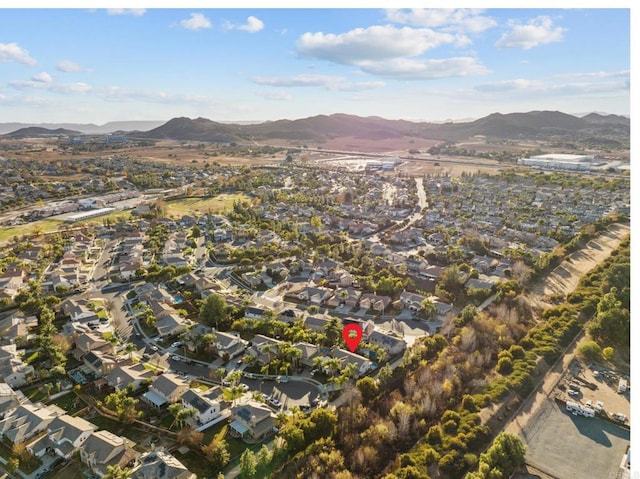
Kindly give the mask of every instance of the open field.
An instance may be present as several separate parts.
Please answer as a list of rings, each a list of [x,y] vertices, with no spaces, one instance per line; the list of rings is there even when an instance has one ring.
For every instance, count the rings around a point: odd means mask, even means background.
[[[234,202],[239,200],[242,201],[251,201],[245,194],[223,194],[210,198],[190,197],[177,200],[166,200],[167,212],[170,216],[175,215],[180,216],[193,214],[195,213],[202,214],[210,212],[217,213],[229,212],[232,208]]]
[[[131,218],[131,210],[125,210],[121,211],[115,211],[106,215],[97,217],[74,223],[68,223],[61,219],[56,219],[57,217],[48,218],[22,225],[4,227],[0,227],[0,244],[11,239],[15,236],[21,236],[26,234],[47,233],[61,229],[65,224],[71,228],[86,225],[102,225],[105,219],[109,218],[113,220],[122,219],[126,221]]]
[[[507,163],[503,163],[493,160],[478,158],[444,157],[439,159],[436,157],[429,157],[428,161],[421,161],[403,160],[404,162],[397,170],[412,176],[435,175],[443,175],[447,174],[452,177],[459,177],[463,172],[468,173],[486,173],[497,174],[500,170],[512,167],[513,165]],[[448,159],[457,163],[447,163]]]

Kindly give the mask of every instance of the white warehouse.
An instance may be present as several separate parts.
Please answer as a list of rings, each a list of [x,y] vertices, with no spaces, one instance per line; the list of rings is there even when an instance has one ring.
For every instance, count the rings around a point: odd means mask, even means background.
[[[548,154],[533,156],[529,158],[523,158],[516,161],[520,165],[552,169],[577,170],[588,170],[597,165],[593,161],[595,157],[588,155],[581,155],[561,154],[551,153],[553,154]]]

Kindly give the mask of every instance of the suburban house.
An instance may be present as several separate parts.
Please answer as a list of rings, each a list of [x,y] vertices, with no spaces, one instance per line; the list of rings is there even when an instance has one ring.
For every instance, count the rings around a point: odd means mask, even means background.
[[[148,380],[155,377],[153,371],[144,368],[143,364],[137,364],[135,365],[119,365],[112,370],[106,377],[107,383],[116,390],[120,390],[130,387],[134,390],[138,390],[142,386],[144,381]]]
[[[83,362],[88,371],[96,378],[108,375],[115,367],[116,363],[113,356],[99,351],[91,351],[83,356]]]
[[[400,300],[402,307],[406,309],[410,309],[416,311],[420,310],[422,302],[426,299],[426,296],[414,293],[409,292],[405,290],[400,294]]]
[[[360,298],[359,304],[361,309],[372,309],[378,312],[383,312],[388,308],[391,303],[391,299],[389,296],[385,296],[373,294],[363,294]]]
[[[4,383],[0,383],[0,419],[4,418],[8,414],[15,410],[21,403],[26,401],[26,399],[21,391],[14,391],[8,384]]]
[[[493,282],[486,280],[475,278],[469,278],[465,284],[465,288],[468,289],[472,288],[474,289],[478,289],[491,290],[495,284]]]
[[[313,305],[319,305],[323,304],[326,300],[330,298],[334,291],[328,288],[318,287],[305,287],[301,292],[296,295],[299,300],[306,301]]]
[[[230,424],[231,434],[244,439],[260,439],[265,437],[274,432],[274,422],[275,416],[269,407],[261,403],[253,401],[249,401],[245,404],[231,408],[232,417],[233,419]]]
[[[384,349],[389,356],[394,356],[401,353],[405,350],[407,345],[404,340],[395,336],[374,329],[366,338],[367,342],[378,345]]]
[[[71,318],[71,321],[77,322],[78,321],[83,322],[98,321],[99,319],[95,312],[90,309],[85,302],[80,302],[72,299],[68,299],[60,303],[60,311]]]
[[[331,356],[338,359],[342,361],[343,368],[348,364],[354,364],[356,368],[356,373],[358,377],[359,377],[365,374],[371,369],[372,363],[367,359],[362,356],[340,348],[334,347],[331,351]]]
[[[304,326],[318,333],[323,332],[325,328],[329,323],[331,319],[321,317],[307,316],[304,320]]]
[[[101,334],[93,332],[88,332],[86,333],[82,333],[77,336],[75,342],[75,348],[72,354],[78,359],[80,359],[90,352],[95,351],[113,353],[113,346],[105,340]]]
[[[39,403],[26,403],[21,405],[13,411],[5,416],[0,422],[0,437],[5,439],[14,444],[23,442],[28,440],[40,433],[45,431],[50,423],[58,416],[64,414],[63,410],[55,406],[45,406]]]
[[[238,336],[228,333],[218,331],[214,331],[216,338],[214,343],[214,347],[219,357],[223,357],[226,352],[231,359],[232,358],[244,352],[247,343]]]
[[[260,308],[247,306],[245,309],[245,318],[250,319],[257,319],[255,320],[263,319],[264,316],[266,311],[264,309]]]
[[[65,413],[51,421],[48,427],[48,435],[44,436],[27,447],[35,456],[42,457],[47,451],[52,451],[60,457],[67,459],[75,452],[97,428],[99,427],[82,418],[78,417],[73,417]]]
[[[260,364],[265,364],[275,357],[275,353],[277,350],[277,345],[282,343],[282,341],[259,334],[252,339],[252,346],[247,351],[247,353],[254,357]]]
[[[193,408],[196,412],[194,418],[199,425],[205,424],[214,419],[220,415],[220,403],[216,400],[211,399],[208,397],[200,394],[199,390],[189,389],[181,396],[181,402],[184,409]]]
[[[353,288],[338,288],[333,296],[327,301],[327,305],[337,307],[343,304],[347,309],[351,309],[357,306],[358,303],[362,294],[362,292]]]
[[[156,320],[155,326],[158,331],[159,336],[164,338],[165,337],[178,335],[186,331],[188,324],[186,320],[179,315],[174,313],[175,314],[164,315],[160,318]]]
[[[141,397],[148,403],[158,408],[160,408],[168,404],[172,404],[180,400],[183,394],[189,389],[189,385],[180,377],[172,373],[165,373],[155,378],[149,387],[149,390]]]
[[[17,355],[16,344],[11,344],[0,347],[0,377],[11,387],[15,389],[25,385],[35,375],[34,367],[21,361],[23,360]]]
[[[119,466],[122,470],[126,467],[132,467],[136,462],[140,454],[133,449],[136,444],[126,438],[104,430],[94,432],[89,436],[80,449],[80,457],[83,463],[89,468],[91,472],[102,478],[106,475],[108,466]]]
[[[293,348],[299,349],[302,353],[300,360],[300,364],[309,368],[313,366],[313,359],[318,356],[319,351],[319,347],[310,343],[303,342],[299,342],[292,345]]]
[[[161,448],[146,453],[139,457],[140,465],[132,474],[132,479],[196,479],[196,474],[192,473],[177,459],[163,448]]]

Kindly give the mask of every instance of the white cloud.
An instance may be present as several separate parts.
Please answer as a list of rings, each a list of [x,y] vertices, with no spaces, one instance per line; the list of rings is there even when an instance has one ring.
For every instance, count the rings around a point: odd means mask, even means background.
[[[294,76],[284,77],[256,77],[250,78],[254,83],[276,87],[320,87],[328,90],[341,91],[358,91],[369,90],[379,88],[384,86],[385,82],[351,82],[342,77],[336,76],[303,74]]]
[[[142,8],[111,8],[106,10],[109,15],[122,15],[141,16],[146,13],[146,9]]]
[[[342,34],[305,33],[296,41],[297,50],[302,56],[321,59],[343,64],[359,64],[365,61],[373,61],[419,55],[430,49],[443,45],[461,41],[456,36],[446,33],[440,33],[426,28],[416,29],[407,27],[397,28],[391,25],[373,26],[366,28],[358,28]]]
[[[293,96],[289,93],[281,91],[269,91],[265,92],[261,95],[264,99],[274,101],[288,101],[293,100]]]
[[[247,19],[246,24],[237,26],[237,29],[251,33],[256,33],[264,28],[264,24],[261,20],[254,16],[249,16]]]
[[[82,68],[77,64],[73,62],[65,60],[60,60],[62,61],[57,62],[56,67],[59,71],[68,72],[77,72],[82,71]]]
[[[51,83],[53,80],[51,76],[51,75],[46,72],[40,72],[32,77],[32,80],[36,82],[47,83]]]
[[[51,86],[51,90],[56,92],[65,94],[70,93],[86,93],[95,89],[92,86],[86,83],[82,82],[73,82],[75,83],[63,84],[54,84]]]
[[[521,24],[513,20],[509,22],[510,30],[502,35],[502,36],[494,45],[499,48],[521,48],[527,50],[535,47],[541,45],[563,41],[563,34],[567,30],[561,27],[554,26],[550,17],[546,16],[539,16],[532,19],[526,24]]]
[[[416,80],[433,79],[453,77],[464,77],[489,73],[488,69],[474,58],[468,57],[456,57],[444,59],[413,59],[401,58],[378,62],[364,62],[359,65],[364,72],[388,78],[408,80]]]
[[[202,29],[207,29],[211,28],[211,22],[203,14],[199,13],[192,13],[189,19],[185,19],[179,22],[180,26],[186,29],[196,31]]]
[[[513,93],[515,95],[538,94],[553,95],[575,95],[618,92],[628,90],[630,82],[626,81],[597,82],[599,81],[585,82],[570,82],[560,83],[555,80],[551,81],[545,80],[511,79],[513,80],[508,80],[477,85],[474,90],[484,93],[497,94]]]
[[[441,28],[446,31],[453,31],[475,33],[479,33],[496,26],[497,22],[493,18],[482,15],[485,10],[477,9],[387,9],[386,14],[387,20],[396,23],[423,27],[436,28]]]
[[[30,88],[50,91],[63,94],[72,93],[85,93],[94,89],[92,87],[84,82],[68,83],[54,83],[51,77],[45,72],[36,75],[29,81],[17,80],[13,80],[7,83],[10,87],[20,90],[25,90]]]
[[[576,73],[558,75],[558,77],[563,78],[607,78],[630,77],[630,70],[622,70],[620,71],[615,71],[611,72],[603,71],[594,72]]]
[[[29,65],[36,65],[36,60],[29,56],[28,51],[22,48],[16,43],[0,43],[0,62],[17,62]]]

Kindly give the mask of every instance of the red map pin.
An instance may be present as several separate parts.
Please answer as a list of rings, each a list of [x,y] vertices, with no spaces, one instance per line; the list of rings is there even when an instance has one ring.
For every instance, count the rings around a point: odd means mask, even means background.
[[[362,328],[360,325],[353,323],[344,326],[342,334],[347,346],[351,352],[354,352],[362,338],[363,333]]]

